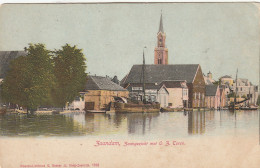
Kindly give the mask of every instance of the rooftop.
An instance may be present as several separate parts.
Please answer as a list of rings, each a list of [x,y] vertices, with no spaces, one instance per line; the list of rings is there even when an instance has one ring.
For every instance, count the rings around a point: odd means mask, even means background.
[[[215,96],[217,91],[218,85],[206,85],[206,91],[205,95],[208,96]]]
[[[231,76],[227,75],[223,76],[220,78],[233,78]]]
[[[101,90],[118,91],[128,91],[119,85],[115,83],[110,79],[106,77],[96,76],[88,76],[87,79],[86,87],[85,90]]]
[[[164,81],[159,85],[165,85],[166,88],[187,88],[186,81]]]
[[[153,65],[145,65],[145,83],[160,83],[163,81],[167,81],[172,80],[170,81],[178,80],[187,81],[187,83],[192,83],[197,71],[199,64],[181,64],[161,65],[157,65],[151,64]],[[144,65],[133,65],[128,75],[122,80],[122,84],[133,83],[141,83],[142,81],[142,66]]]

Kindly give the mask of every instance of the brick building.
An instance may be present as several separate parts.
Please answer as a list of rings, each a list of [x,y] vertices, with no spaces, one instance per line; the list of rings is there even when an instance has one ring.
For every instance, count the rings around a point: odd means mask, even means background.
[[[168,49],[166,47],[166,42],[165,44],[166,38],[166,33],[164,31],[163,26],[162,13],[161,15],[159,29],[158,33],[157,34],[157,45],[154,50],[154,64],[160,64],[167,65],[168,63]]]
[[[198,64],[178,64],[174,65],[145,65],[145,77],[146,75],[145,81],[146,85],[159,85],[161,82],[166,81],[172,80],[173,81],[179,80],[180,81],[185,81],[187,82],[188,92],[188,107],[204,107],[205,87],[205,83],[200,65]],[[132,85],[141,84],[140,80],[142,76],[141,71],[142,73],[142,66],[144,65],[133,65],[129,73],[125,76],[121,82],[121,86],[122,86],[126,88],[128,85]]]
[[[129,94],[127,90],[123,88],[119,85],[111,81],[111,79],[107,77],[95,76],[88,76],[87,82],[86,85],[84,97],[85,103],[85,109],[88,110],[102,110],[106,108],[109,103],[115,101],[114,97],[121,97],[128,98]]]
[[[152,87],[160,84],[164,81],[185,81],[188,88],[188,100],[187,107],[204,107],[205,89],[205,83],[200,64],[176,64],[168,65],[168,50],[165,44],[166,35],[164,31],[163,26],[162,15],[161,15],[159,28],[159,32],[157,34],[157,45],[154,51],[154,64],[150,65],[133,65],[130,71],[121,81],[121,85],[125,88],[130,85],[134,86],[135,85],[141,85],[143,81],[146,85]],[[144,71],[145,81],[140,80],[143,79],[142,72],[144,67]],[[167,86],[166,87],[168,90]]]

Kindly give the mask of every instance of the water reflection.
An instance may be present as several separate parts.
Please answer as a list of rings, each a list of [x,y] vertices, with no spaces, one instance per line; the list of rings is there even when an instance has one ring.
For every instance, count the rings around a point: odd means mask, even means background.
[[[22,115],[12,114],[0,115],[0,135],[3,136],[101,136],[106,137],[110,136],[117,137],[135,136],[146,137],[152,137],[156,138],[167,137],[171,138],[175,137],[202,136],[229,134],[246,134],[251,133],[258,134],[258,111],[238,111],[234,113],[227,111],[198,111],[196,112],[153,113],[138,113],[116,114],[95,114],[91,113],[83,114],[31,115]]]
[[[191,134],[201,134],[205,133],[205,113],[204,111],[200,112],[201,111],[197,112],[189,112],[188,115],[188,133]]]
[[[146,134],[146,130],[147,131],[149,132],[152,128],[152,122],[156,122],[156,117],[157,117],[161,114],[157,113],[149,113],[145,114],[138,113],[130,115],[127,118],[128,133],[131,134]]]

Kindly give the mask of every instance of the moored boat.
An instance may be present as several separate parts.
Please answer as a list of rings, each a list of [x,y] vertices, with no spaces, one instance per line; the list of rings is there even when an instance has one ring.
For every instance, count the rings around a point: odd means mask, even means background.
[[[88,110],[85,112],[92,113],[106,113],[106,110]]]
[[[242,107],[239,109],[244,110],[257,110],[259,108],[256,106],[249,106],[247,107]]]
[[[141,102],[137,104],[135,103],[130,103],[114,102],[115,103],[111,103],[110,110],[118,113],[149,113],[160,112],[160,104],[156,103],[150,104],[144,104]]]
[[[131,113],[143,113],[160,112],[160,105],[159,103],[155,103],[147,102],[146,98],[145,85],[145,61],[144,50],[143,53],[143,60],[142,71],[140,72],[142,75],[142,91],[143,95],[140,102],[138,99],[134,101],[135,102],[119,97],[115,98],[116,101],[117,99],[117,102],[112,102],[110,103],[108,111],[112,112]]]

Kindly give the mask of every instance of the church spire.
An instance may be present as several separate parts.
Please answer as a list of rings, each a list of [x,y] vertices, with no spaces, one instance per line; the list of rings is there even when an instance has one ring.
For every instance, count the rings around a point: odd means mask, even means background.
[[[159,29],[159,32],[157,34],[157,45],[154,50],[154,64],[160,64],[167,65],[168,63],[168,48],[167,50],[165,42],[166,38],[166,34],[163,29],[163,24],[162,15],[162,11],[161,13]]]
[[[162,10],[161,12],[160,23],[159,27],[159,31],[157,32],[160,32],[164,33],[163,26],[162,14]]]

